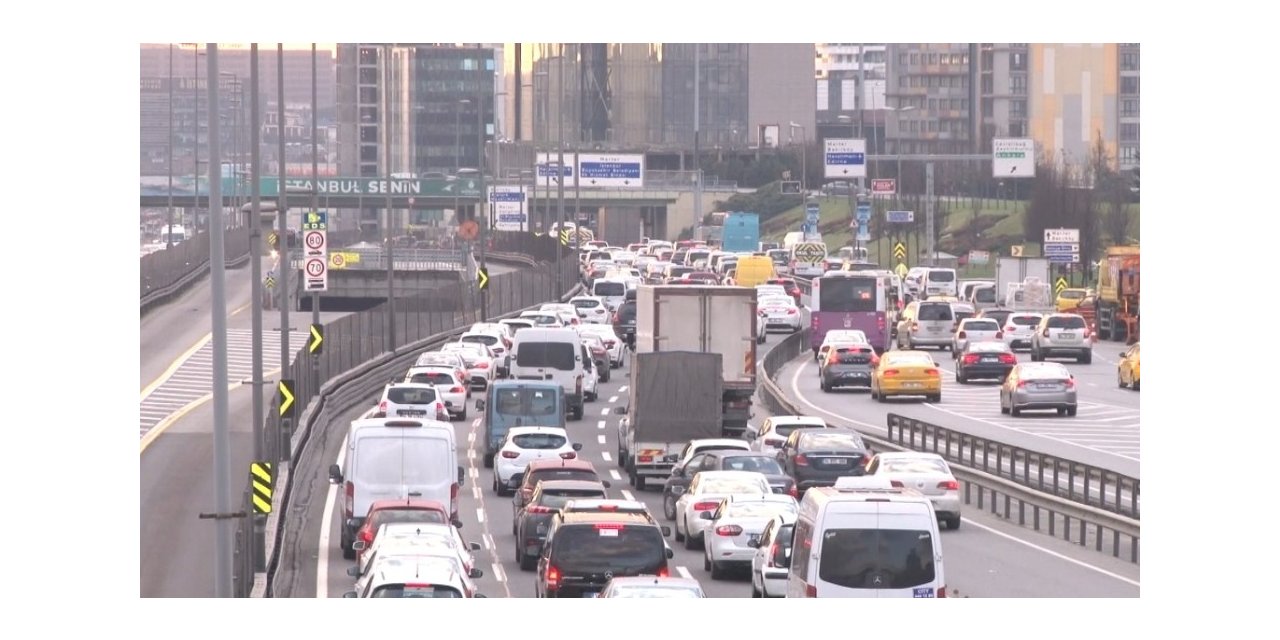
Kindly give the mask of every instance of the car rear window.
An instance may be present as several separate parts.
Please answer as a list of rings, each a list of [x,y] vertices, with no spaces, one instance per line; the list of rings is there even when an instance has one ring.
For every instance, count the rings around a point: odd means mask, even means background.
[[[1085,329],[1086,325],[1083,317],[1077,316],[1052,316],[1048,319],[1047,328],[1068,329]]]
[[[797,509],[796,505],[783,502],[765,502],[752,502],[732,503],[722,512],[722,517],[764,518],[768,518],[780,513],[786,513],[795,514]]]
[[[930,531],[889,529],[828,529],[823,534],[819,576],[821,581],[848,588],[877,589],[905,589],[932,582],[935,578],[932,537]]]
[[[570,500],[579,499],[606,499],[607,497],[603,491],[593,490],[569,489],[555,489],[541,492],[539,499],[535,501],[538,505],[557,509],[566,505]]]
[[[955,280],[955,275],[953,272],[944,270],[939,270],[937,271],[929,271],[927,277],[930,282],[951,282]]]
[[[1064,380],[1070,378],[1070,373],[1065,367],[1057,366],[1038,366],[1025,368],[1019,377],[1023,379],[1042,380]]]
[[[752,478],[706,478],[702,485],[703,493],[714,494],[755,494],[765,492],[767,488],[762,486],[762,482]]]
[[[370,597],[377,598],[461,598],[465,597],[456,589],[447,585],[417,584],[389,584],[376,587]]]
[[[401,388],[393,387],[388,390],[387,395],[387,399],[390,403],[414,405],[429,404],[436,401],[437,395],[434,389],[430,388]]]
[[[852,434],[833,431],[827,432],[817,432],[803,435],[798,449],[805,450],[866,450],[860,438]]]
[[[983,341],[979,342],[973,342],[968,345],[968,351],[973,352],[1005,353],[1010,352],[1009,347],[1002,342],[988,341]]]
[[[656,569],[666,564],[665,551],[666,547],[660,531],[656,526],[609,523],[562,525],[555,534],[552,551],[553,562],[562,572],[569,573],[581,572],[590,573],[611,570],[617,575],[656,574]]]
[[[1021,326],[1034,326],[1038,325],[1041,319],[1040,316],[1013,316],[1011,321],[1014,325]]]
[[[636,303],[632,300],[621,305],[618,310],[619,320],[622,322],[632,322],[635,320],[636,312]]]
[[[432,372],[428,373],[417,373],[412,375],[409,381],[415,383],[437,385],[452,385],[456,382],[451,374],[440,372]]]
[[[1005,323],[1011,314],[1008,312],[994,311],[988,310],[981,314],[983,318],[988,318],[994,320],[1002,325]]]
[[[492,346],[500,342],[498,337],[490,335],[468,335],[460,338],[460,342],[467,343],[478,343],[488,346]]]
[[[391,523],[426,523],[447,524],[447,520],[442,512],[430,509],[409,509],[384,509],[377,511],[370,517],[372,531],[378,531],[381,525]]]
[[[523,367],[529,367],[552,368],[560,370],[573,370],[575,363],[575,344],[568,342],[529,342],[519,345],[517,356],[517,365]]]
[[[976,321],[966,323],[963,328],[966,330],[977,331],[999,331],[1000,327],[998,323],[994,320],[974,320]]]
[[[595,282],[593,289],[593,294],[603,296],[621,296],[625,294],[625,284],[618,282]]]
[[[1083,299],[1086,293],[1082,291],[1064,290],[1060,296],[1064,299]]]
[[[541,450],[557,449],[563,446],[567,441],[565,437],[557,434],[543,433],[518,434],[512,438],[513,443],[522,449]]]
[[[540,482],[548,480],[570,480],[599,481],[597,475],[592,470],[579,469],[551,468],[535,470],[529,478],[529,485],[534,486]]]
[[[873,351],[870,347],[862,348],[841,348],[837,350],[837,363],[842,364],[869,364],[871,360],[871,355]]]
[[[598,300],[586,299],[580,299],[578,300],[573,300],[572,303],[577,309],[592,308],[600,306],[600,302]]]
[[[897,473],[939,473],[946,474],[950,472],[944,461],[933,459],[900,459],[886,458],[881,460],[880,470]]]
[[[458,360],[456,356],[452,354],[438,353],[426,353],[419,357],[416,363],[419,366],[441,365],[442,366],[458,366]]]
[[[795,424],[775,425],[774,432],[778,435],[783,436],[787,436],[797,429],[804,428],[825,428],[826,424],[806,424],[799,423]]]
[[[981,303],[994,303],[996,297],[994,288],[988,287],[978,288],[974,293],[974,301]]]
[[[918,309],[917,319],[920,321],[953,321],[954,315],[950,304],[940,303],[938,304],[921,304]]]
[[[783,471],[774,458],[766,456],[731,456],[723,459],[721,466],[723,470],[748,471],[772,475],[782,475]]]

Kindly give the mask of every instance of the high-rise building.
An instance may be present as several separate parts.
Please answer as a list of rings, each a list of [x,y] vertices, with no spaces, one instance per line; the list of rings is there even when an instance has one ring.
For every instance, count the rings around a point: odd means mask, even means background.
[[[1137,114],[1138,86],[1136,44],[1132,50],[1132,70],[1122,71],[1119,44],[1031,44],[1030,49],[1030,134],[1044,152],[1052,154],[1059,162],[1082,164],[1088,161],[1095,139],[1101,138],[1113,163],[1118,157],[1119,142],[1123,140],[1135,158],[1138,141],[1138,123]],[[1122,124],[1117,117],[1123,93],[1133,101],[1131,114]]]
[[[971,63],[973,46],[961,43],[939,44],[891,44],[888,48],[888,87],[886,93],[892,114],[886,121],[889,153],[924,154],[978,153],[972,126],[974,102],[974,67]]]
[[[284,49],[284,89],[286,105],[311,105],[312,58],[310,49]],[[333,51],[318,47],[316,54],[316,88],[318,109],[321,123],[332,122],[335,100],[335,61]],[[204,77],[207,73],[207,60],[203,42],[198,48],[188,43],[180,44],[174,43],[173,74],[176,78]],[[260,43],[259,49],[260,100],[262,105],[275,102],[277,93],[277,48],[275,43]],[[218,63],[220,72],[239,77],[247,84],[250,73],[250,49],[248,45],[220,45],[218,51]],[[140,76],[160,78],[169,76],[169,44],[142,44],[140,48]]]
[[[1118,45],[1119,95],[1119,125],[1118,148],[1119,170],[1128,171],[1138,168],[1139,163],[1140,133],[1140,43],[1122,43]]]
[[[1025,43],[983,43],[978,45],[979,53],[975,70],[979,95],[978,109],[973,113],[979,124],[974,130],[980,131],[977,151],[982,154],[991,152],[991,139],[996,138],[1022,138],[1028,135],[1029,98],[1028,93],[1029,45]]]
[[[883,43],[818,43],[815,48],[816,123],[819,139],[859,137],[867,141],[868,152],[883,153],[885,96],[886,90],[886,57],[887,45]]]
[[[140,78],[140,175],[167,175],[170,169],[169,154],[172,150],[172,170],[175,176],[188,176],[207,171],[208,149],[208,106],[207,79],[174,77],[171,84],[169,77],[144,77]],[[247,162],[249,158],[249,113],[247,88],[239,77],[223,75],[219,86],[220,142],[221,155],[224,162]],[[172,121],[170,121],[170,95],[172,95]],[[171,150],[169,135],[173,136]]]

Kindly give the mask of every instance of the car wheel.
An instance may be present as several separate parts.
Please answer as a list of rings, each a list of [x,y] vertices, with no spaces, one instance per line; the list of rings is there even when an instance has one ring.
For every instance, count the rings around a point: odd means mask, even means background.
[[[1135,391],[1140,391],[1140,380],[1133,380],[1130,385],[1130,388]]]
[[[1126,388],[1126,384],[1120,371],[1117,369],[1117,382],[1118,388]]]
[[[494,454],[485,454],[482,461],[484,468],[490,469],[493,468],[494,458]]]
[[[751,598],[762,598],[763,596],[761,591],[757,588],[755,575],[753,571],[751,590]]]
[[[959,369],[955,373],[955,378],[956,382],[963,384],[966,382],[966,378],[961,373]]]
[[[459,415],[459,419],[462,421],[466,421],[468,418],[468,411],[465,407]]]
[[[1057,415],[1061,416],[1065,416],[1068,410],[1064,407],[1059,407],[1056,411]]]
[[[942,398],[941,394],[940,393],[936,394],[933,394],[927,397],[930,402],[936,403],[940,403]]]
[[[1066,416],[1073,417],[1077,415],[1077,407],[1071,406],[1066,409]]]
[[[664,497],[663,506],[664,518],[669,521],[674,521],[676,516],[675,509],[675,500],[673,495],[668,494]]]
[[[686,520],[686,533],[684,541],[685,547],[688,550],[696,550],[698,546],[697,542],[692,536],[688,529],[687,524],[687,518]]]
[[[677,522],[674,533],[674,537],[676,542],[682,542],[685,540],[685,536],[681,531],[679,526],[679,522]]]
[[[628,468],[628,482],[630,486],[635,487],[637,483],[638,478],[637,473],[634,468]]]
[[[352,560],[356,559],[356,551],[351,546],[352,542],[344,539],[340,541],[340,545],[342,552],[342,557],[346,560]]]
[[[958,515],[949,518],[947,522],[947,527],[952,530],[956,530],[960,528],[961,524],[961,519]]]
[[[710,567],[709,569],[712,580],[721,580],[725,578],[725,569],[718,563],[714,562],[710,562]]]
[[[1009,408],[1009,414],[1014,417],[1020,416],[1020,410],[1015,406],[1011,405]]]
[[[536,556],[526,555],[522,555],[522,558],[519,562],[519,566],[521,570],[531,572],[536,569],[538,559]]]
[[[1091,350],[1083,353],[1077,360],[1080,363],[1087,364],[1091,364],[1092,358],[1092,354]]]
[[[703,571],[713,571],[713,565],[705,551],[704,552],[704,560]],[[713,579],[715,574],[713,573]]]
[[[820,384],[821,390],[825,392],[830,392],[831,390],[830,386],[828,384],[825,379],[820,382]]]
[[[635,487],[637,491],[641,491],[645,490],[646,486],[647,478],[644,476],[637,474],[636,476]]]

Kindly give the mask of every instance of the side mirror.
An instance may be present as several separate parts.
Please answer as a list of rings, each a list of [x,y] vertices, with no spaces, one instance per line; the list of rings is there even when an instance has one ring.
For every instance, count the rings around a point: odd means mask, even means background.
[[[580,443],[575,443],[571,446],[575,452],[577,451],[581,451],[583,447],[584,446]]]
[[[611,487],[611,483],[610,482],[606,480],[602,480],[601,483],[605,488],[609,488]]]
[[[674,557],[674,551],[669,547],[667,547],[665,551],[666,557],[668,559],[673,559]]]
[[[463,522],[458,518],[451,519],[451,523],[455,528],[460,529],[463,527]]]
[[[366,549],[368,544],[363,540],[357,540],[352,543],[352,549],[356,551],[361,551]]]
[[[472,568],[469,573],[469,577],[475,579],[481,578],[484,574],[482,570],[477,568]]]
[[[678,462],[680,458],[679,454],[670,454],[663,457],[664,462]]]
[[[747,546],[751,548],[759,548],[759,539],[748,539]]]
[[[478,593],[473,596],[475,598],[486,598],[488,597],[483,594]]]
[[[678,467],[673,467],[671,474],[671,477],[681,478],[685,475],[683,467],[676,466]]]
[[[357,596],[356,592],[354,591],[349,591],[344,593],[342,597],[345,598],[356,598]]]
[[[358,565],[350,567],[346,570],[346,575],[358,578],[360,575],[360,569]]]
[[[670,527],[664,525],[660,527],[661,534],[665,537],[669,537],[671,533]],[[670,554],[667,558],[671,558]],[[669,547],[667,551],[670,551]]]
[[[473,542],[469,542],[469,547],[471,551],[477,551],[481,550],[481,545],[477,543]]]
[[[709,520],[707,521],[713,520],[712,512],[708,511],[702,511],[699,515],[699,519],[704,520]]]
[[[329,466],[329,483],[337,485],[343,483],[343,477],[341,469],[336,463]]]
[[[359,528],[360,523],[354,518],[347,518],[344,524],[348,528],[354,530]]]
[[[485,407],[485,401],[482,399],[477,399],[475,405],[475,409],[478,411],[484,411]]]
[[[465,486],[465,471],[464,466],[458,465],[457,469],[458,481],[460,488]]]

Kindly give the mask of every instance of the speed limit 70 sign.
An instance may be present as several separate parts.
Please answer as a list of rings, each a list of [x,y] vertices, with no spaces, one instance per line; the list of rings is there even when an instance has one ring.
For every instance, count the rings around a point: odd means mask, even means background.
[[[322,229],[305,230],[303,236],[304,266],[304,290],[311,292],[327,291],[327,274],[329,261],[327,247],[327,231]]]

